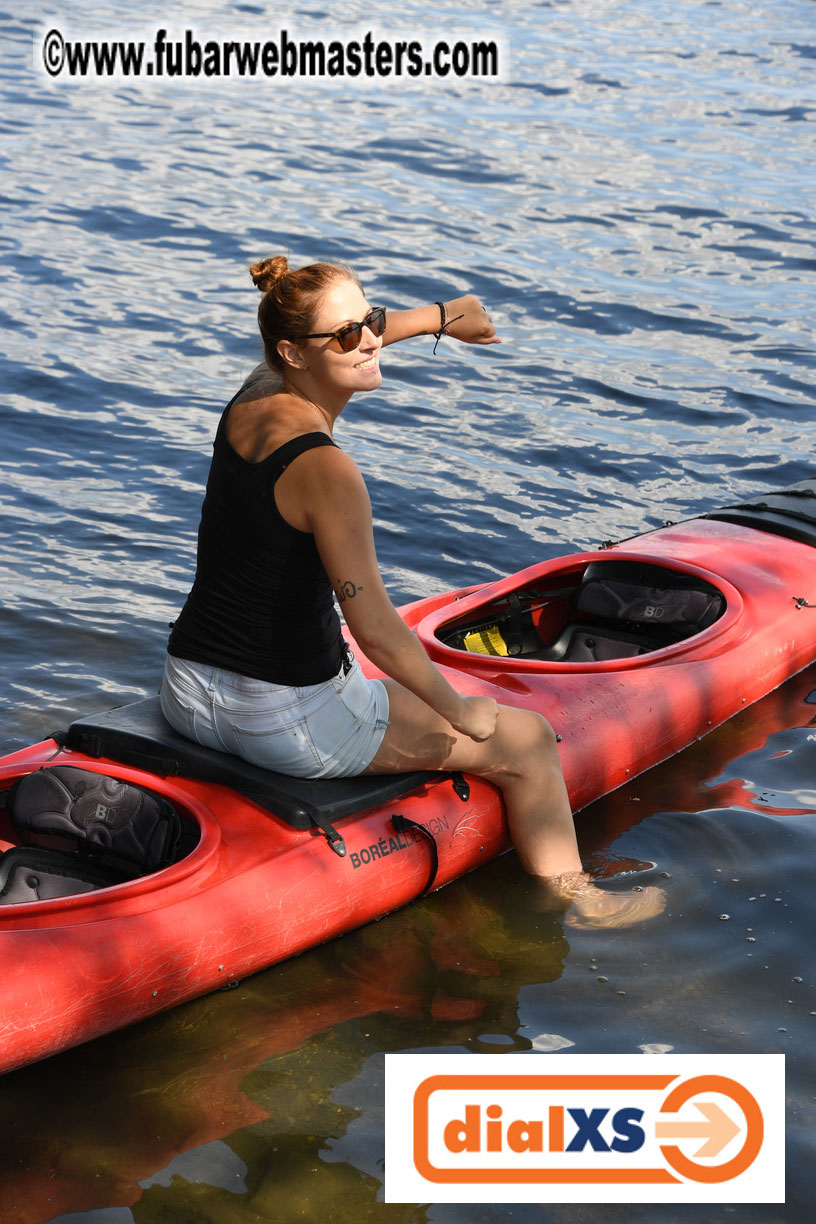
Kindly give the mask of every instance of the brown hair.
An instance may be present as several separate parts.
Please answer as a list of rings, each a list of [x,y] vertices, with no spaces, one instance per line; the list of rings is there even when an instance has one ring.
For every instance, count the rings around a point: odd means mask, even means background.
[[[249,271],[255,285],[264,295],[258,309],[258,319],[267,365],[279,371],[283,368],[283,362],[277,350],[277,344],[282,339],[297,340],[313,330],[313,320],[320,301],[332,283],[338,280],[347,279],[360,284],[351,268],[327,263],[316,263],[291,271],[286,256],[280,255],[266,258],[250,266]]]

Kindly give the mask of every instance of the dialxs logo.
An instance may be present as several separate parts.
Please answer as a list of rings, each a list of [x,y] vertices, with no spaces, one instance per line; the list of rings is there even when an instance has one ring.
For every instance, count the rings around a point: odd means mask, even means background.
[[[386,1056],[386,1202],[784,1202],[784,1055],[487,1055],[401,1054]]]

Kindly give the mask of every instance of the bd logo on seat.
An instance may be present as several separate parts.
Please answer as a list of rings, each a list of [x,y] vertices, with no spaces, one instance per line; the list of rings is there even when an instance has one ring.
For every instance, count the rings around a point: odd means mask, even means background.
[[[580,1056],[524,1055],[443,1057],[439,1055],[390,1055],[386,1057],[386,1201],[499,1202],[503,1201],[784,1202],[784,1056]],[[405,1145],[404,1117],[413,1119],[412,1145]]]

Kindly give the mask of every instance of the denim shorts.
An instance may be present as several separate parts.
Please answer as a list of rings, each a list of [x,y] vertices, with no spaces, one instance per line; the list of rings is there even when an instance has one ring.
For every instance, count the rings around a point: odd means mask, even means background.
[[[256,765],[293,776],[311,778],[351,776],[363,772],[375,756],[387,728],[389,716],[388,692],[381,680],[367,679],[349,651],[338,674],[323,683],[299,687],[279,685],[167,655],[160,693],[161,708],[168,722],[181,734],[209,748],[238,755]]]

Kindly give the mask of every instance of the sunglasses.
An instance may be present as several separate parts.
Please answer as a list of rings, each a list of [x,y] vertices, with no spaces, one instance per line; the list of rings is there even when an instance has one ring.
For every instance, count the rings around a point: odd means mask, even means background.
[[[347,324],[335,331],[324,333],[312,333],[304,335],[301,339],[318,338],[328,338],[337,340],[344,353],[352,351],[360,345],[363,328],[367,327],[377,338],[384,333],[386,326],[386,308],[376,307],[371,309],[362,321]]]

